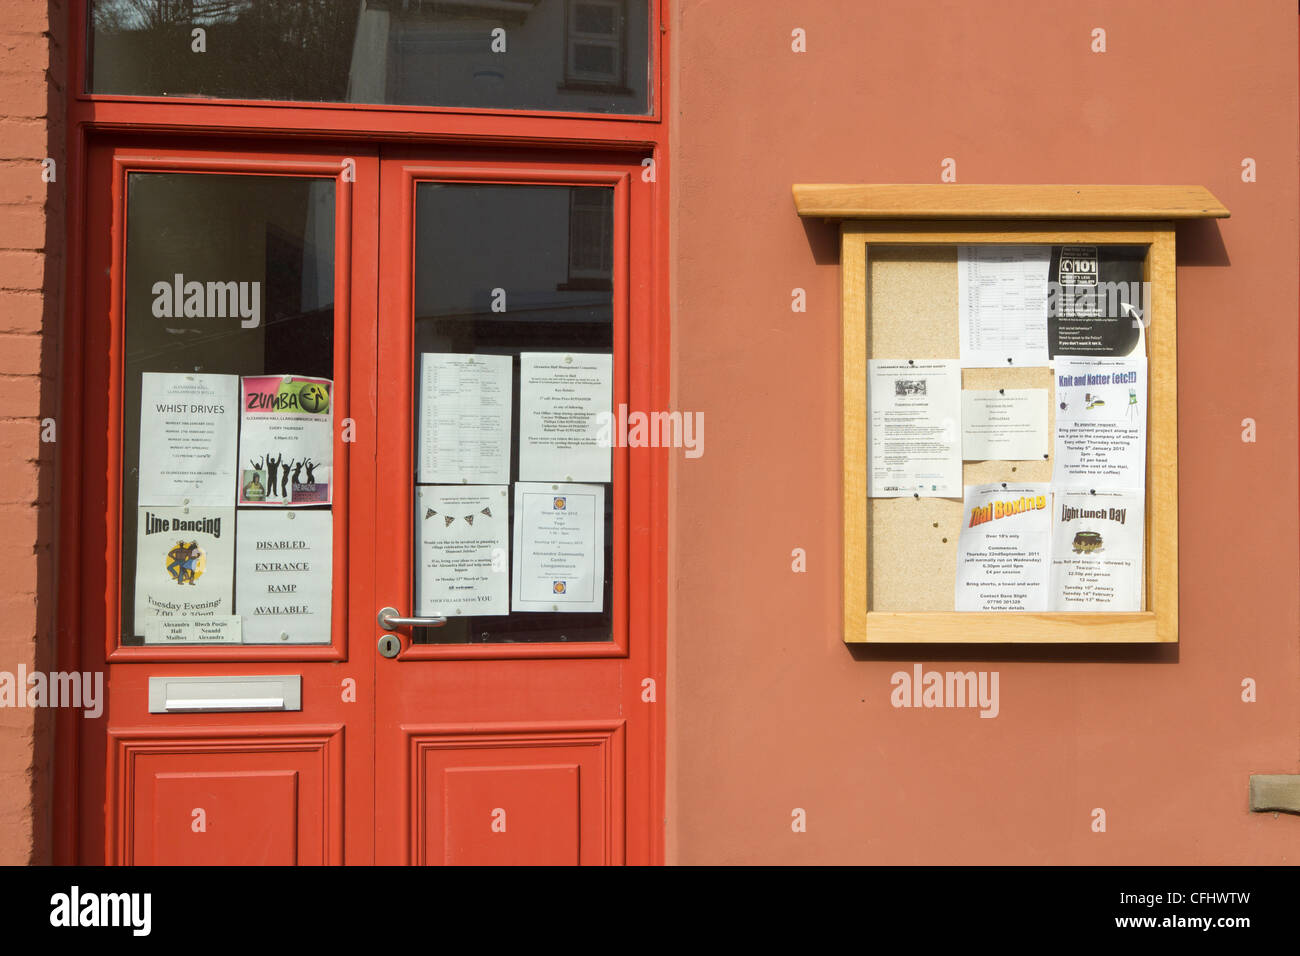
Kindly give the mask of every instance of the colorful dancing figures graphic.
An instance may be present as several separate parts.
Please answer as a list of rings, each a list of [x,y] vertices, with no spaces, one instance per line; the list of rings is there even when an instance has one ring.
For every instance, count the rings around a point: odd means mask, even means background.
[[[184,565],[189,556],[189,547],[182,541],[178,541],[177,546],[168,551],[166,569],[168,574],[178,585],[184,583],[185,578]]]
[[[188,573],[188,578],[185,582],[191,585],[196,585],[197,567],[199,562],[203,555],[203,551],[195,541],[189,548],[188,555],[182,566],[182,580]]]

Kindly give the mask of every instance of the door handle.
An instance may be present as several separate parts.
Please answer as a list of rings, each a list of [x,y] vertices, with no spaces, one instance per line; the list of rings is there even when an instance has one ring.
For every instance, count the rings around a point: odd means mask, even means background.
[[[425,617],[401,617],[396,609],[390,606],[382,609],[378,612],[377,619],[379,625],[386,630],[393,630],[403,627],[440,627],[446,624],[447,619],[443,616]]]

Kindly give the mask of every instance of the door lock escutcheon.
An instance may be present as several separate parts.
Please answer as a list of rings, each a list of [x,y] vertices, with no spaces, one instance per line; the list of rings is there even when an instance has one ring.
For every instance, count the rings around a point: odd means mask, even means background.
[[[379,653],[386,658],[393,658],[397,656],[401,649],[401,642],[399,638],[392,634],[387,634],[379,639],[378,646]]]

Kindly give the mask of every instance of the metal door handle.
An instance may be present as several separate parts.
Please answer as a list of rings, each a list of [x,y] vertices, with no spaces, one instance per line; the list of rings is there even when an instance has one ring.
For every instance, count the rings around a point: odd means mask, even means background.
[[[446,624],[447,618],[442,616],[428,617],[401,617],[396,609],[390,606],[382,609],[378,612],[377,619],[379,625],[386,630],[394,630],[401,627],[440,627]]]

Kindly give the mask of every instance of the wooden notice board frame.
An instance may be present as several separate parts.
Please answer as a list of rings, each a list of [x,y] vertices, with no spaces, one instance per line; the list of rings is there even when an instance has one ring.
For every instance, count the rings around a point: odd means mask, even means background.
[[[979,186],[954,184],[903,186],[794,186],[799,215],[841,220],[841,267],[843,628],[846,643],[898,644],[1105,643],[1172,643],[1178,640],[1177,345],[1174,219],[1227,217],[1229,211],[1201,186]],[[912,539],[875,540],[869,502],[867,495],[867,369],[871,296],[869,250],[916,249],[918,264],[943,259],[942,247],[982,244],[1062,244],[1146,246],[1142,280],[1149,284],[1145,331],[1148,361],[1148,427],[1142,612],[1073,613],[977,613],[946,610],[893,610],[872,608],[872,557],[889,552],[906,555]],[[907,282],[913,296],[924,297],[937,272],[917,269]],[[933,342],[914,356],[881,355],[876,357],[957,358],[957,353],[935,356]],[[1032,480],[1022,474],[996,479],[985,469],[977,480]],[[951,291],[943,293],[955,299],[956,264],[953,253]],[[882,520],[883,535],[899,530]],[[951,593],[952,578],[942,583]],[[955,552],[956,542],[943,540]]]

